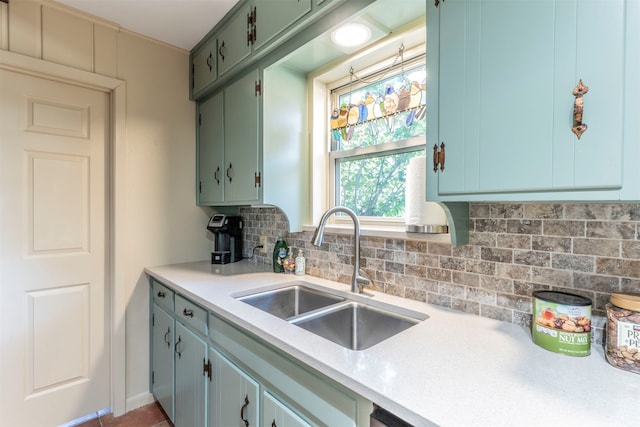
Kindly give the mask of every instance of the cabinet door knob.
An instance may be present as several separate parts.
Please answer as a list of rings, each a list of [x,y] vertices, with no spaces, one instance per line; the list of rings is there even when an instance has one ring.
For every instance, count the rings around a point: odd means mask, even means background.
[[[240,416],[241,420],[245,425],[245,427],[249,427],[249,421],[246,419],[245,418],[244,412],[246,408],[249,404],[250,403],[248,397],[248,395],[246,395],[244,399],[244,403],[241,408]]]
[[[582,135],[588,128],[587,124],[582,122],[583,117],[584,103],[583,95],[587,93],[589,89],[588,86],[584,85],[581,79],[580,79],[577,85],[573,90],[574,99],[573,118],[573,122],[572,131],[577,137],[579,140]]]

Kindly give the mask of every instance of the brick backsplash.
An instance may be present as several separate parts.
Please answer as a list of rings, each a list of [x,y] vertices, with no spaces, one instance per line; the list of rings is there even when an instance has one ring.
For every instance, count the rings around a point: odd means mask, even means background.
[[[470,208],[470,236],[468,245],[452,248],[450,244],[439,241],[390,238],[365,236],[361,238],[361,265],[374,280],[376,290],[457,310],[530,327],[532,307],[531,296],[533,290],[544,289],[558,290],[587,296],[593,301],[592,316],[595,342],[602,343],[603,324],[606,320],[605,306],[612,292],[623,291],[640,292],[640,204],[510,203],[471,203]],[[311,246],[312,232],[284,233],[288,244],[297,250],[302,249],[306,258],[307,274],[348,284],[352,274],[353,238],[349,235],[326,233],[322,248]],[[256,253],[256,261],[271,264],[271,252],[279,232],[288,228],[286,217],[278,208],[240,208],[244,223],[246,256],[260,242],[260,236],[269,235],[266,256]]]

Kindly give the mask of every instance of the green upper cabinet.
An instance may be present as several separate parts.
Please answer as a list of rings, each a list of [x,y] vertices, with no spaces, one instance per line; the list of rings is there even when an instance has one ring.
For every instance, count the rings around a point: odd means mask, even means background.
[[[198,168],[197,197],[198,205],[238,205],[256,203],[259,199],[262,173],[259,165],[260,153],[259,134],[260,90],[260,70],[254,70],[228,86],[221,92],[198,102],[197,164]]]
[[[192,63],[191,76],[192,83],[191,88],[192,93],[198,93],[207,87],[217,79],[217,63],[216,59],[217,53],[217,39],[213,36],[203,45],[193,51],[191,63]]]
[[[261,172],[259,164],[260,151],[259,136],[259,117],[261,101],[260,83],[260,74],[258,70],[254,70],[232,84],[225,88],[224,127],[225,145],[225,200],[242,203],[250,203],[259,201],[261,179]]]
[[[282,32],[305,15],[311,11],[311,0],[254,0],[252,36],[254,50],[258,50],[271,41]]]
[[[199,122],[197,143],[198,159],[198,184],[197,199],[199,205],[206,205],[224,201],[224,187],[225,183],[224,174],[224,129],[223,124],[224,94],[221,92],[198,103]]]
[[[219,76],[223,75],[251,54],[250,26],[249,21],[252,9],[248,3],[236,11],[217,33],[218,45],[218,62]]]
[[[640,36],[640,2],[633,0],[546,0],[507,2],[500,0],[449,0],[441,2],[431,0],[427,2],[428,112],[427,150],[430,154],[434,144],[445,149],[444,170],[427,173],[427,198],[438,201],[523,200],[640,200],[640,169],[635,166],[640,161],[639,126],[640,104],[635,94],[639,93],[640,51],[636,46]],[[572,94],[581,80],[589,89],[581,98]],[[588,126],[579,139],[571,128],[581,122]],[[581,121],[573,117],[582,102],[583,108]]]

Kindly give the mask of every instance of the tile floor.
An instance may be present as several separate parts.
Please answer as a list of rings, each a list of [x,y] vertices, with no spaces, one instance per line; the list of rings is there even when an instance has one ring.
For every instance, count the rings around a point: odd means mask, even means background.
[[[78,425],[77,427],[172,427],[171,423],[168,419],[163,411],[157,403],[153,403],[131,411],[119,417],[114,417],[111,413]]]

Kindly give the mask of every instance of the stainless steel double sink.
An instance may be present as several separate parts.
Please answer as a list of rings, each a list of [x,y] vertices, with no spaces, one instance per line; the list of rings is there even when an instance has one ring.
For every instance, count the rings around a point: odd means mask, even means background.
[[[293,281],[278,287],[261,290],[248,294],[235,296],[241,301],[287,321],[346,348],[354,350],[364,350],[401,332],[428,318],[426,314],[409,310],[383,303],[375,304],[364,302],[365,297],[355,296],[342,296],[327,290],[321,289],[303,281]]]

